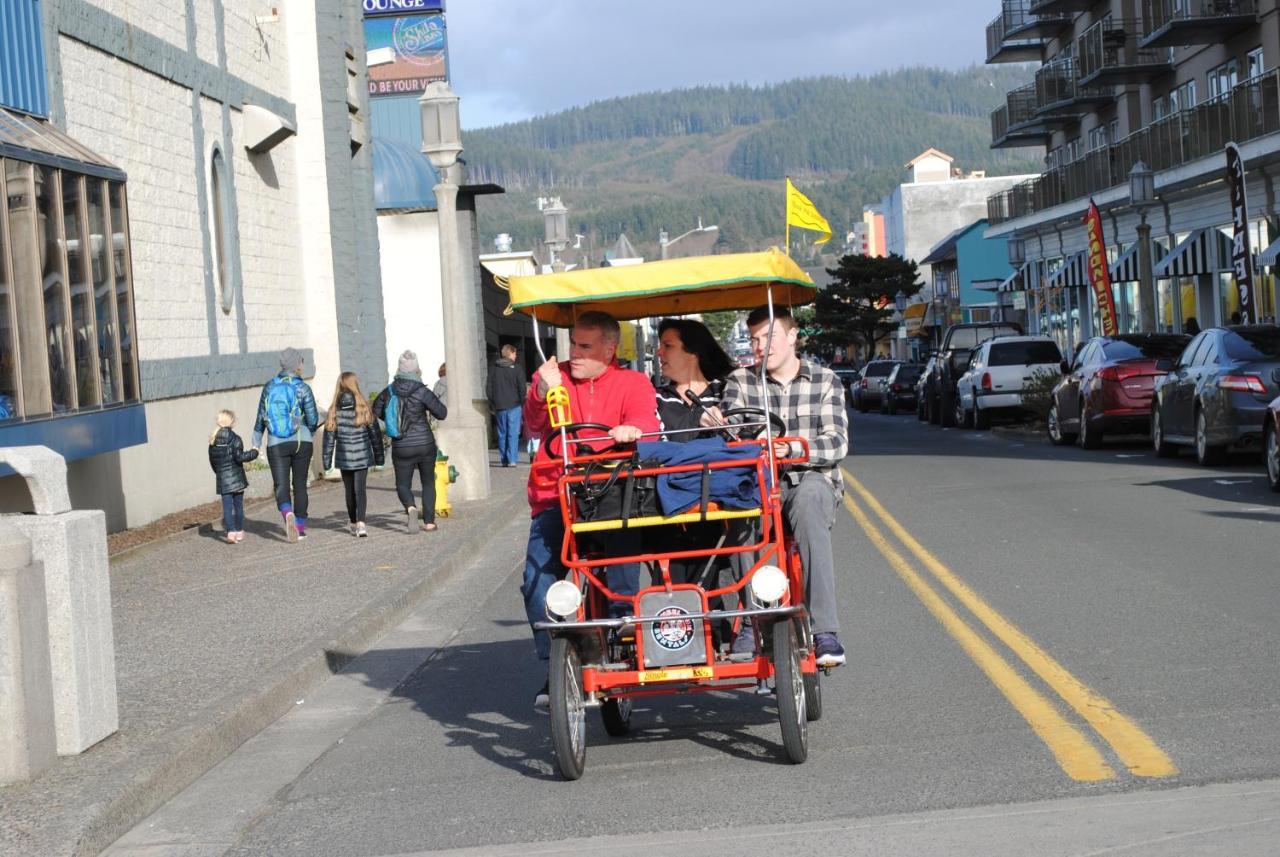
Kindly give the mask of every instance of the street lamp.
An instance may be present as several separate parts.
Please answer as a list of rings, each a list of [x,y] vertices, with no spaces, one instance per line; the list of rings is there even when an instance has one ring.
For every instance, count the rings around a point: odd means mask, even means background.
[[[428,83],[419,99],[422,136],[421,150],[435,169],[439,180],[433,188],[437,209],[441,275],[441,302],[446,363],[448,367],[447,405],[449,416],[436,430],[440,445],[459,466],[459,493],[463,499],[485,499],[489,493],[487,434],[488,408],[481,394],[482,344],[473,333],[481,326],[474,307],[480,303],[476,285],[463,258],[457,212],[457,198],[461,176],[459,157],[462,151],[458,98],[444,81]]]
[[[900,313],[904,312],[907,304],[907,296],[905,292],[899,289],[894,298],[895,307],[899,314]]]
[[[1129,173],[1129,203],[1139,214],[1139,222],[1136,229],[1139,246],[1139,318],[1140,332],[1156,332],[1155,298],[1152,273],[1151,229],[1146,220],[1146,212],[1156,201],[1154,173],[1143,161],[1137,161]],[[1180,300],[1175,300],[1175,307],[1180,308]]]
[[[543,208],[544,224],[544,243],[549,248],[552,270],[557,273],[563,271],[565,266],[559,259],[557,254],[565,249],[568,244],[567,208],[559,197],[555,197]]]
[[[1019,268],[1026,263],[1026,257],[1025,240],[1016,236],[1011,236],[1007,241],[1007,248],[1008,260],[1012,268]]]

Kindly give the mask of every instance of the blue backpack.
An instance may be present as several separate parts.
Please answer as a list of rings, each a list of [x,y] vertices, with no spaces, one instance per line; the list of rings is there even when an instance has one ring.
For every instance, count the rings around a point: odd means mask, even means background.
[[[288,438],[296,434],[302,422],[301,407],[297,390],[293,377],[277,377],[268,382],[266,408],[268,428],[271,435],[278,438]]]
[[[400,397],[392,391],[390,385],[387,389],[388,401],[384,413],[385,434],[394,440],[400,437],[403,432],[403,410]]]

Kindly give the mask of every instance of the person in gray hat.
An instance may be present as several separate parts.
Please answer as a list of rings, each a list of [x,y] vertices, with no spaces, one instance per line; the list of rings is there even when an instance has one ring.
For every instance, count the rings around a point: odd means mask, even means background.
[[[313,436],[319,424],[314,395],[302,378],[304,358],[298,350],[286,347],[279,355],[281,372],[265,384],[261,394],[253,432],[253,446],[260,448],[265,437],[267,443],[266,454],[273,480],[277,505],[283,518],[287,541],[295,542],[306,537],[308,503],[307,480],[313,453]]]
[[[437,451],[436,442],[428,417],[444,420],[447,415],[447,407],[422,381],[419,363],[415,352],[407,350],[399,357],[398,370],[392,383],[379,394],[373,404],[373,415],[384,422],[386,434],[392,438],[392,461],[398,498],[406,513],[408,533],[419,532],[419,512],[412,489],[413,473],[419,473],[423,503],[421,511],[421,530],[434,531],[438,529],[435,519],[435,481],[434,474]]]

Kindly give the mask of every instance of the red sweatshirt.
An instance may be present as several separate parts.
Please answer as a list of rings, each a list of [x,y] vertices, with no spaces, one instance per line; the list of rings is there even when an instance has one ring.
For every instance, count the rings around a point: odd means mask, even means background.
[[[571,377],[567,364],[562,368],[562,378],[569,395],[572,423],[592,422],[614,427],[621,425],[634,426],[647,433],[658,431],[659,425],[656,408],[656,393],[648,379],[640,372],[610,366],[599,376],[590,380],[578,380]],[[524,423],[530,436],[544,439],[550,427],[545,398],[537,396],[536,377],[523,406]],[[559,476],[558,469],[538,467],[530,476],[527,494],[533,516],[558,505],[555,487],[541,488],[534,484],[534,472],[547,479]],[[536,455],[534,464],[552,460],[544,441]],[[557,440],[556,451],[561,452]]]

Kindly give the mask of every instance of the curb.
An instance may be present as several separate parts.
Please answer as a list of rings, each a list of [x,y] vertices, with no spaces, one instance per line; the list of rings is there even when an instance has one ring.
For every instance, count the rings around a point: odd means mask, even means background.
[[[993,434],[1023,440],[1035,440],[1043,442],[1048,442],[1043,429],[1035,429],[1030,427],[1009,425],[1010,426],[993,426],[990,430]]]
[[[413,611],[445,581],[474,562],[494,531],[512,523],[511,507],[522,497],[522,482],[506,496],[494,495],[486,502],[492,507],[443,563],[381,594],[332,631],[308,642],[277,662],[260,677],[258,691],[231,692],[195,713],[190,721],[143,749],[141,761],[135,761],[119,796],[110,802],[82,831],[72,853],[92,857],[101,851],[289,710],[316,685],[332,676]]]

